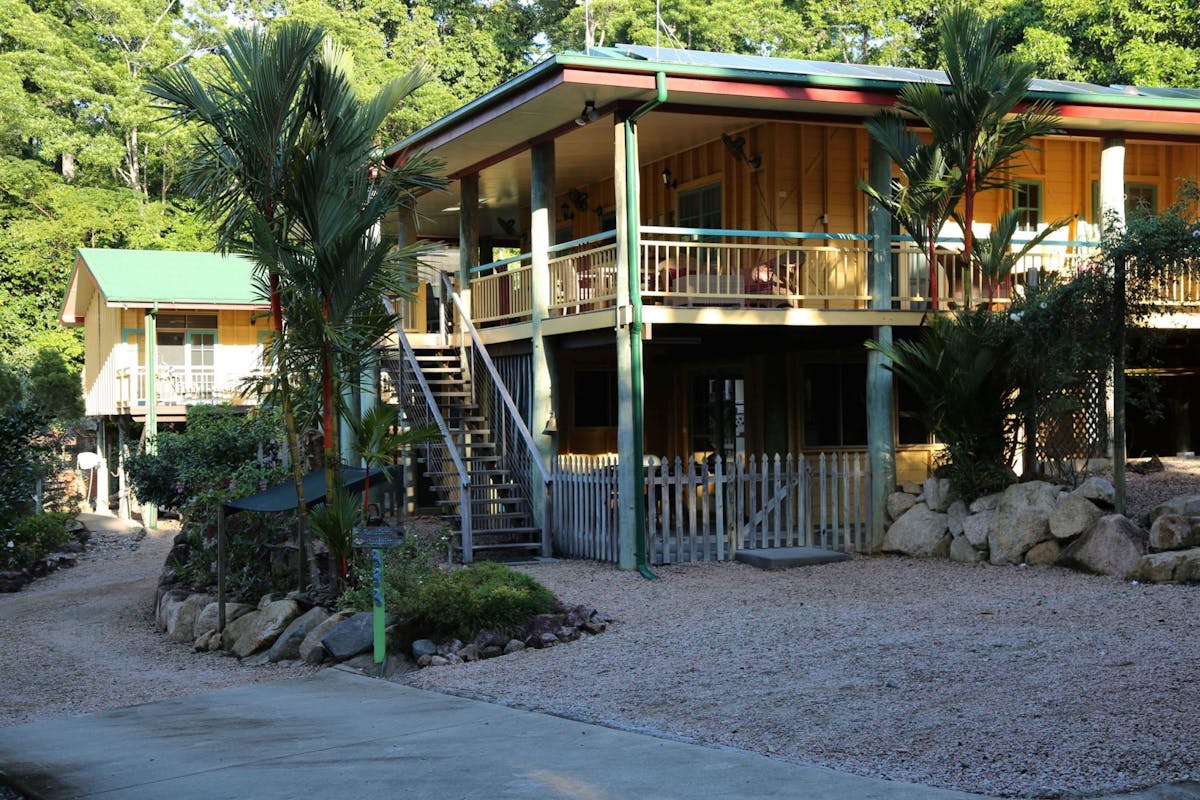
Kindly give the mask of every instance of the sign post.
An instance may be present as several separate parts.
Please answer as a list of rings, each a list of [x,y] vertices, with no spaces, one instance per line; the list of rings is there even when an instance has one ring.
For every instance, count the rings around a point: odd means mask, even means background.
[[[379,676],[383,675],[386,662],[386,635],[385,606],[383,590],[383,565],[382,550],[399,546],[403,541],[403,532],[400,528],[388,526],[360,526],[355,528],[355,543],[359,548],[370,548],[373,568],[373,628],[374,660],[379,666]]]

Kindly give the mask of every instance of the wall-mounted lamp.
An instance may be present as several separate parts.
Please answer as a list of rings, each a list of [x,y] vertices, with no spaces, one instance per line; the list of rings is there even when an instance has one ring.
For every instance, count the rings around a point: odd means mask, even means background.
[[[555,413],[551,409],[543,431],[544,434],[557,434],[557,425]]]
[[[560,207],[560,215],[563,220],[570,221],[574,219],[574,213],[569,203],[563,202]]]
[[[576,125],[581,127],[586,125],[599,119],[599,114],[596,109],[594,100],[586,101],[583,109],[578,117],[574,120]]]
[[[672,189],[676,189],[678,186],[678,180],[674,179],[671,170],[668,168],[664,168],[661,174],[662,181],[665,187]]]

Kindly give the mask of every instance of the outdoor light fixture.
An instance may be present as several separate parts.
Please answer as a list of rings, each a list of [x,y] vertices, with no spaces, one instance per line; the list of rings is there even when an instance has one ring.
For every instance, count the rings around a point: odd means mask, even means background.
[[[670,189],[674,189],[678,187],[678,180],[673,179],[672,173],[669,168],[664,168],[661,174],[662,181],[665,187]]]
[[[557,433],[557,425],[555,413],[551,409],[543,431],[544,434],[553,434]]]
[[[599,119],[599,114],[596,109],[594,100],[587,100],[581,113],[574,121],[576,125],[581,127],[586,125]]]
[[[567,202],[563,202],[560,208],[561,219],[569,221],[574,219],[574,213],[571,208],[571,207]]]

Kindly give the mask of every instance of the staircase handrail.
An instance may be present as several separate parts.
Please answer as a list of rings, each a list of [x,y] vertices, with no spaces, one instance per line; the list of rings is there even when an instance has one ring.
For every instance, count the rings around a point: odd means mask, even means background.
[[[412,373],[415,377],[431,416],[437,427],[456,470],[460,484],[460,506],[463,544],[468,547],[471,540],[470,504],[467,493],[470,482],[469,473],[450,434],[449,429],[442,415],[414,352],[397,318],[397,309],[393,300],[385,295],[383,302],[386,310],[397,320],[393,324],[396,335]]]
[[[462,325],[462,330],[469,335],[476,352],[480,355],[508,413],[512,418],[516,428],[529,452],[532,462],[540,473],[543,485],[549,485],[551,481],[550,476],[542,461],[541,456],[534,442],[531,434],[497,370],[475,327],[471,321],[460,296],[450,284],[447,274],[442,274],[442,283],[444,296],[449,298],[457,311]]]

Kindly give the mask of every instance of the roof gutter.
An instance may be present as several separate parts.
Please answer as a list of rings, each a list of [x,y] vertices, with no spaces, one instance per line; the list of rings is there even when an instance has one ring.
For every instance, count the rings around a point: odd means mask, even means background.
[[[633,442],[633,470],[636,480],[635,498],[643,498],[645,493],[644,448],[644,387],[642,333],[643,329],[639,250],[640,234],[640,175],[636,146],[636,123],[644,115],[667,100],[668,92],[665,71],[660,70],[655,74],[656,98],[643,104],[627,116],[623,123],[625,148],[627,239],[626,243],[630,275],[629,280],[632,315],[630,330]],[[650,569],[647,560],[646,509],[644,500],[640,499],[634,502],[636,568],[644,578],[653,579],[657,577]]]

